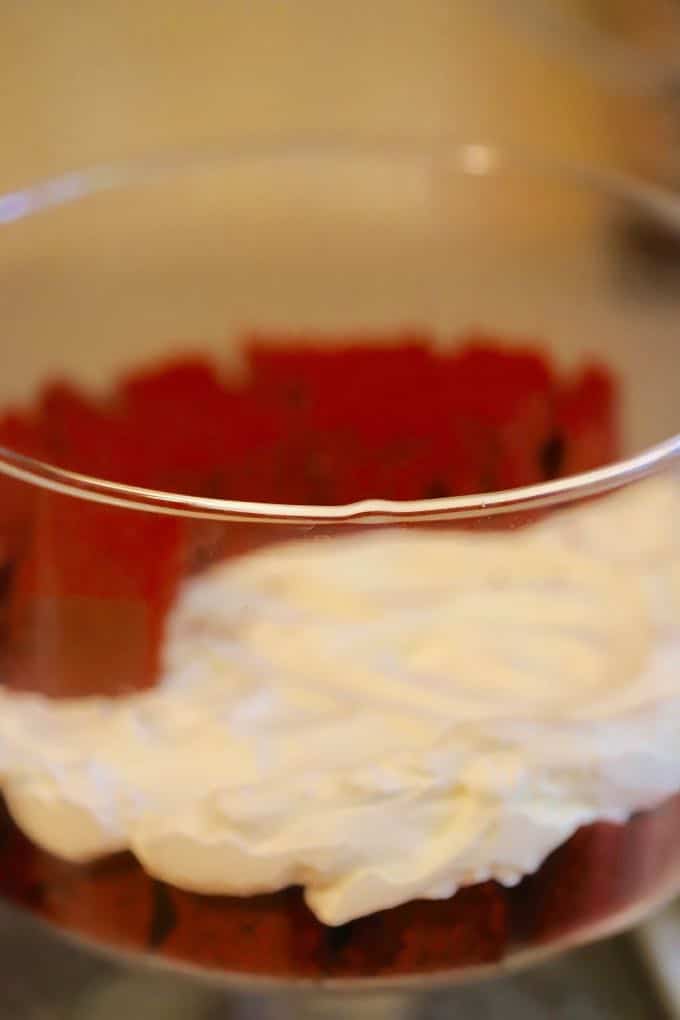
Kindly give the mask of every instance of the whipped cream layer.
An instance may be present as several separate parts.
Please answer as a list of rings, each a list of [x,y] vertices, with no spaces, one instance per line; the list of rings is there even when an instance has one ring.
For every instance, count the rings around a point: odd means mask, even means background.
[[[41,696],[0,692],[0,781],[13,818],[30,838],[55,855],[82,862],[129,847],[150,874],[190,891],[247,895],[300,883],[310,907],[321,921],[333,925],[416,898],[446,898],[461,886],[493,878],[510,886],[532,871],[580,826],[599,818],[620,821],[680,790],[680,491],[670,479],[653,479],[510,533],[367,528],[357,534],[279,544],[213,567],[185,584],[168,622],[162,678],[154,690],[129,696],[53,702]]]

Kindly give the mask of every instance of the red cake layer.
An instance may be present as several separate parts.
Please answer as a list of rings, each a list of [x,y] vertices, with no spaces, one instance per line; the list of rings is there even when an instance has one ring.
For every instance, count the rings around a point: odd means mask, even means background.
[[[362,918],[338,928],[329,928],[318,922],[305,905],[300,890],[291,888],[275,894],[241,898],[201,896],[172,888],[149,878],[130,855],[121,855],[90,866],[69,866],[32,846],[5,815],[0,825],[0,893],[60,926],[122,948],[154,953],[209,968],[290,977],[358,977],[424,973],[497,963],[517,949],[538,946],[580,934],[586,938],[590,928],[650,901],[675,876],[680,884],[680,794],[651,811],[638,813],[625,825],[596,824],[582,828],[515,889],[507,890],[492,881],[468,887],[446,900],[412,902]]]

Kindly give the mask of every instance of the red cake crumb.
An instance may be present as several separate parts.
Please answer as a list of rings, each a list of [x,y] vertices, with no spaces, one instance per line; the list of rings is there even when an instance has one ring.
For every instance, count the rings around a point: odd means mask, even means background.
[[[71,866],[67,869],[58,870],[54,876],[46,875],[41,889],[41,910],[47,919],[65,928],[75,930],[94,939],[131,949],[146,948],[153,915],[153,899],[151,886],[146,876],[127,855],[120,855],[86,866]]]
[[[655,883],[671,875],[674,869],[678,869],[678,848],[680,844],[680,793],[663,803],[653,811],[641,812],[634,816],[629,823],[629,835],[625,843],[618,873],[621,898],[629,897],[631,889],[651,891]]]
[[[556,421],[557,431],[565,440],[564,457],[561,471],[565,474],[571,474],[601,466],[615,459],[619,449],[618,418],[616,411],[616,390],[610,374],[601,366],[591,366],[582,371],[570,382],[563,386],[558,395]]]
[[[122,424],[112,412],[111,408],[90,398],[68,382],[54,382],[45,387],[41,394],[38,409],[38,418],[41,445],[46,459],[69,470],[123,480],[126,462],[130,455],[122,440]]]
[[[60,860],[36,848],[24,837],[3,811],[0,827],[2,838],[0,845],[0,894],[22,903],[52,922],[95,939],[131,949],[145,948],[153,915],[153,900],[151,882],[129,854],[120,854],[92,865],[74,865]]]
[[[312,976],[318,972],[319,947],[323,939],[323,929],[306,907],[299,890],[293,888],[274,894],[246,897],[220,897],[202,896],[165,887],[175,922],[162,945],[162,952],[170,957],[191,961],[199,956],[204,966],[259,974]]]
[[[551,854],[536,874],[526,880],[523,892],[532,907],[523,920],[527,927],[525,937],[538,941],[567,934],[575,926],[599,921],[611,910],[619,906],[617,866],[620,862],[621,849],[629,834],[621,826],[610,823],[602,822],[579,829],[573,837]]]
[[[8,685],[16,689],[38,690],[56,697],[122,693],[151,685],[155,680],[164,621],[180,579],[183,531],[182,520],[131,511],[63,496],[42,489],[27,552],[17,568],[9,609]]]
[[[339,929],[329,929],[326,934],[325,969],[335,975],[357,975],[413,973],[492,963],[501,959],[507,946],[509,935],[508,909],[504,893],[495,883],[489,882],[461,890],[451,898],[443,900],[418,900],[353,921]]]
[[[28,532],[35,493],[33,487],[4,474],[0,474],[0,558],[9,557],[13,558],[21,552]],[[0,445],[14,452],[41,460],[44,456],[39,429],[31,416],[17,411],[10,411],[0,418]]]
[[[130,434],[137,437],[139,447],[135,455],[148,483],[152,480],[156,486],[210,496],[214,487],[213,476],[219,469],[229,428],[226,391],[221,384],[213,367],[206,360],[196,357],[170,361],[148,370],[132,374],[123,380],[117,390],[123,417],[130,425]]]
[[[599,822],[583,827],[569,840],[550,855],[536,874],[525,879],[518,891],[516,902],[516,923],[521,936],[529,941],[544,942],[566,935],[591,923],[596,923],[652,893],[657,883],[661,884],[680,868],[678,849],[680,838],[680,794],[667,800],[657,808],[637,813],[625,824]]]
[[[460,477],[460,465],[453,463],[450,487],[452,493],[483,491],[534,483],[541,478],[541,451],[551,434],[555,384],[546,362],[536,353],[522,350],[505,351],[480,338],[451,358],[446,372],[447,428],[452,431],[454,450],[463,447],[467,453],[465,468],[476,472],[468,480]]]

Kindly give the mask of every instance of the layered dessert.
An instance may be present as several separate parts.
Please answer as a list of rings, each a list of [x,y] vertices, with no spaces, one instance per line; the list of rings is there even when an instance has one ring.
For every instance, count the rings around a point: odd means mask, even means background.
[[[665,475],[553,513],[410,525],[270,526],[124,510],[4,480],[3,679],[0,695],[0,783],[5,801],[0,883],[2,893],[59,924],[106,941],[222,969],[295,976],[404,974],[494,964],[527,946],[564,942],[616,926],[680,885],[680,694],[677,621],[680,610],[680,489]],[[0,425],[4,445],[77,471],[152,488],[261,502],[332,504],[368,499],[427,500],[527,485],[599,466],[617,455],[617,389],[605,368],[590,364],[563,378],[541,353],[475,336],[449,352],[408,336],[335,346],[252,341],[241,375],[221,376],[207,359],[184,359],[132,374],[99,401],[64,383],[51,383],[32,410],[8,412]]]

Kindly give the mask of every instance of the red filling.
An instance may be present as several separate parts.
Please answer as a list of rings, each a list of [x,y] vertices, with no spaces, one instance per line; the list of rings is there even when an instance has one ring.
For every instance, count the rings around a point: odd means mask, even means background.
[[[502,349],[492,338],[471,335],[453,351],[434,353],[419,335],[400,335],[338,345],[275,343],[259,337],[250,346],[244,382],[223,378],[208,359],[187,356],[127,375],[105,399],[96,400],[65,381],[49,384],[31,411],[7,411],[0,421],[0,444],[73,470],[131,484],[214,497],[294,503],[335,504],[366,498],[425,499],[525,485],[598,466],[617,454],[616,387],[605,369],[590,364],[564,380],[542,354],[531,348]],[[365,974],[406,972],[495,962],[516,938],[543,939],[621,906],[670,864],[680,831],[680,803],[644,817],[625,827],[595,826],[582,830],[512,894],[492,883],[474,886],[445,901],[409,903],[330,930],[312,918],[297,890],[248,899],[195,896],[152,881],[127,854],[86,868],[67,865],[32,847],[6,818],[0,877],[2,891],[59,923],[111,941],[219,967],[282,974]],[[5,676],[11,686],[60,696],[127,692],[154,683],[165,617],[183,574],[216,559],[280,537],[293,537],[289,530],[142,514],[29,487],[0,474],[0,533],[6,545],[2,581]]]

